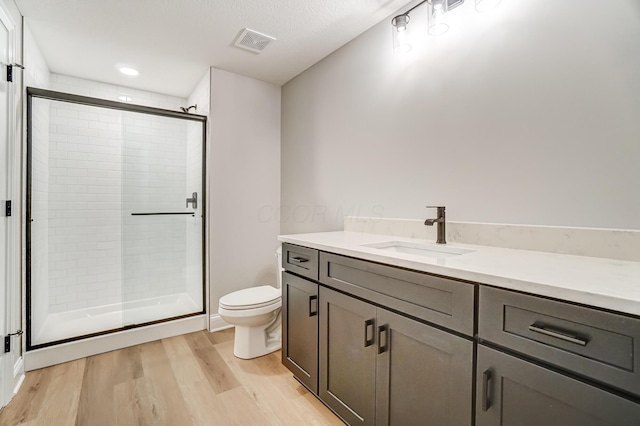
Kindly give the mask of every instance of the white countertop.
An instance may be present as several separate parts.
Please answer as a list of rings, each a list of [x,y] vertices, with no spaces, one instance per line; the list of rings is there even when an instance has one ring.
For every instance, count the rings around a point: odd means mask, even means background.
[[[640,262],[634,262],[532,251],[453,243],[446,246],[475,250],[475,252],[442,259],[386,251],[362,245],[390,241],[434,243],[430,241],[382,235],[340,231],[320,233],[288,235],[279,236],[280,241],[353,257],[450,277],[564,300],[640,316]]]

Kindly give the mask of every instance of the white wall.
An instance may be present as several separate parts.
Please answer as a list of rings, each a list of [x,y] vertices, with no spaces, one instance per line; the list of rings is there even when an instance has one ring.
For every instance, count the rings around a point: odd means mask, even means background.
[[[230,292],[249,287],[276,283],[276,265],[274,254],[279,244],[277,240],[280,224],[269,212],[277,209],[280,203],[280,87],[242,76],[213,68],[211,72],[210,151],[210,201],[209,206],[210,224],[211,313],[217,312],[219,298]]]
[[[447,205],[447,218],[460,221],[640,229],[640,79],[640,4],[635,0],[610,0],[605,7],[597,0],[507,0],[491,15],[474,13],[472,0],[452,12],[451,32],[438,39],[422,37],[422,44],[404,56],[392,53],[389,18],[284,85],[282,95],[282,233],[291,233],[342,229],[342,215],[424,218],[436,214],[423,206],[438,204]]]

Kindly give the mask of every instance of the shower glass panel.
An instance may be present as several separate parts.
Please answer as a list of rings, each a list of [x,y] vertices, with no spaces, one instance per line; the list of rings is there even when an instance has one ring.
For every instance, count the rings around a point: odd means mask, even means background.
[[[203,249],[204,245],[204,139],[206,117],[28,88],[27,204],[27,350],[34,349],[153,323],[204,313]],[[196,202],[187,204],[187,198],[196,198]]]
[[[203,279],[202,244],[202,123],[125,111],[122,116],[123,123],[122,146],[122,184],[123,304],[124,325],[128,326],[160,320],[168,316],[176,317],[202,310],[202,284]]]

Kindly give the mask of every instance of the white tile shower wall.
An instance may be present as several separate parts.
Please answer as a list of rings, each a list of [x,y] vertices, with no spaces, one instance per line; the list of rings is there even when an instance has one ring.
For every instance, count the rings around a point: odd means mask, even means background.
[[[40,328],[48,313],[48,282],[49,278],[48,263],[48,212],[49,162],[49,101],[41,100],[33,103],[32,115],[34,119],[32,129],[32,199],[31,212],[33,220],[31,224],[31,236],[32,240],[31,249],[32,268],[31,279],[33,290],[38,292],[42,297],[37,299],[38,303],[33,306],[32,323],[36,330]],[[37,45],[29,27],[24,25],[24,49],[25,83],[26,87],[49,88],[50,83],[49,79],[50,71]]]
[[[50,125],[49,245],[49,311],[53,313],[121,302],[121,262],[122,253],[121,232],[121,175],[122,171],[121,152],[122,141],[120,112],[106,109],[52,101],[50,111],[51,116]]]
[[[185,250],[184,217],[131,217],[131,213],[137,211],[181,211],[184,207],[185,192],[186,128],[184,123],[173,119],[56,102],[51,108],[50,195],[49,269],[50,281],[49,308],[52,313],[152,297],[184,291],[186,254]],[[52,88],[58,91],[116,100],[120,89],[116,86],[52,74]],[[184,99],[132,90],[135,103],[171,109],[186,103]]]
[[[202,298],[202,275],[203,271],[201,266],[202,252],[202,227],[204,202],[202,183],[202,124],[195,122],[190,122],[187,126],[187,150],[186,159],[187,163],[186,194],[197,192],[198,196],[198,203],[195,219],[187,221],[186,228],[187,292],[195,302],[200,302]],[[207,71],[188,99],[187,105],[197,105],[197,114],[208,116],[210,108],[210,70]]]
[[[139,90],[121,86],[119,86],[53,73],[51,75],[51,82],[52,90],[79,95],[121,102],[120,96],[126,96],[131,99],[129,103],[178,111],[180,106],[186,106],[186,99],[173,96]]]
[[[186,292],[187,264],[185,223],[192,223],[196,218],[184,215],[148,216],[132,216],[130,213],[185,212],[186,180],[187,122],[175,119],[124,112],[122,196],[123,222],[123,296],[126,301]]]

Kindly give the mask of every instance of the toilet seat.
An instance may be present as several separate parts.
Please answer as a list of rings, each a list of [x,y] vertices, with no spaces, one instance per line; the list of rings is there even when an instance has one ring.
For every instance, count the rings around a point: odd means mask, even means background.
[[[271,286],[266,286],[262,286],[249,288],[233,292],[222,297],[219,302],[220,307],[226,310],[237,310],[256,309],[281,303],[281,291]]]

